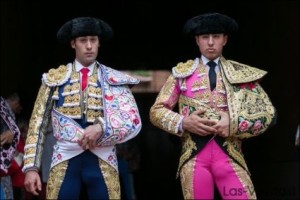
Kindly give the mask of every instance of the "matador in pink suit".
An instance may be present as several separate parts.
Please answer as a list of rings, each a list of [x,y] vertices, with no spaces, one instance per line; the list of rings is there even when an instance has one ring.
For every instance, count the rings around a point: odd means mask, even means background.
[[[172,73],[161,90],[155,102],[150,111],[150,119],[153,124],[167,132],[182,138],[182,150],[177,174],[180,178],[184,199],[214,199],[214,185],[215,185],[223,199],[256,199],[256,195],[245,160],[241,150],[241,145],[243,140],[263,133],[276,122],[276,111],[269,98],[259,83],[267,72],[232,60],[228,60],[222,55],[223,49],[227,42],[229,36],[239,28],[236,21],[228,16],[218,13],[207,13],[195,17],[187,21],[184,27],[184,32],[188,35],[194,37],[201,54],[198,58],[179,63],[172,69]],[[179,112],[172,110],[178,102]]]

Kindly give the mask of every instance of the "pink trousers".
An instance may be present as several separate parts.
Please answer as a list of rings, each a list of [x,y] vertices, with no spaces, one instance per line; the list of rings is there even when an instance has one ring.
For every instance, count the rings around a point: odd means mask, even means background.
[[[194,159],[190,160],[182,170],[181,175],[183,191],[185,199],[214,199],[214,183],[217,187],[219,192],[223,199],[256,199],[255,191],[248,172],[241,167],[237,164],[233,162],[219,146],[215,141],[216,140],[211,140],[198,154]]]

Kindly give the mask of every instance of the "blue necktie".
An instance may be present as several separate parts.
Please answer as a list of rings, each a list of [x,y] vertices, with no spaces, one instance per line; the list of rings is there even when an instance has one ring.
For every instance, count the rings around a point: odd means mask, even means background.
[[[214,61],[210,61],[206,64],[210,67],[209,72],[210,88],[212,92],[215,88],[216,86],[216,75],[215,68],[217,64]]]

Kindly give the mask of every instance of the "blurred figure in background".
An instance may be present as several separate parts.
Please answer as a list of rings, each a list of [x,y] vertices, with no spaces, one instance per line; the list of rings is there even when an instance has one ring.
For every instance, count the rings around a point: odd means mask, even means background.
[[[137,147],[133,141],[128,141],[128,142],[120,144],[117,145],[117,149],[118,165],[120,181],[121,193],[121,199],[123,200],[127,200],[136,199],[134,177],[133,172],[137,170],[139,168],[140,160],[140,155],[138,150]]]
[[[1,178],[0,191],[1,199],[13,199],[13,193],[11,179],[7,173],[10,166],[12,158],[13,159],[16,148],[19,141],[20,131],[16,123],[16,114],[20,113],[22,109],[19,96],[17,93],[13,93],[6,98],[0,97],[0,116],[1,114],[0,123],[0,143],[1,141],[0,150],[0,160],[1,158],[0,167],[0,174]]]
[[[26,137],[28,131],[29,123],[28,125],[28,120],[24,119],[19,119],[17,122],[20,132],[20,138],[14,156],[12,160],[11,165],[8,170],[8,175],[10,175],[12,183],[14,199],[17,200],[21,200],[25,199],[25,191],[24,184],[25,176],[23,172],[22,173],[22,168],[24,163],[23,161],[24,153],[24,149]]]

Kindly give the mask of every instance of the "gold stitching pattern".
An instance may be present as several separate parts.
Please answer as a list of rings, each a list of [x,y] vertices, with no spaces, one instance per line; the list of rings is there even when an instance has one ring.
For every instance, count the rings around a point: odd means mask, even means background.
[[[188,160],[191,156],[193,150],[197,150],[196,144],[192,139],[189,133],[184,133],[182,137],[183,138],[182,153],[180,157],[179,164],[177,172],[177,178],[178,176],[179,170],[180,170],[186,160]]]
[[[99,165],[100,169],[102,172],[108,191],[109,199],[120,199],[121,197],[120,190],[119,175],[117,171],[111,166],[101,159],[99,157]]]
[[[236,174],[240,181],[243,186],[244,190],[244,192],[246,192],[248,199],[257,199],[253,184],[250,178],[250,174],[242,168],[236,163],[231,159],[230,158],[230,162],[229,162]]]
[[[176,105],[177,99],[178,98],[176,95],[172,95],[172,91],[174,90],[176,81],[172,75],[168,78],[168,79],[164,86],[161,90],[160,94],[156,100],[156,101],[150,110],[150,119],[153,124],[154,125],[170,133],[178,135],[182,135],[178,132],[178,125],[181,115],[178,114],[164,107],[166,104],[168,108],[172,108]]]
[[[25,153],[24,162],[24,168],[23,168],[26,172],[26,169],[31,167],[35,167],[39,168],[40,166],[41,153],[43,149],[42,145],[44,142],[46,131],[48,127],[50,116],[49,111],[50,113],[49,107],[51,107],[52,102],[48,102],[50,94],[50,88],[48,87],[44,84],[42,84],[39,90],[36,101],[34,105],[34,107],[29,124],[29,128],[27,136],[26,144],[24,148]],[[35,160],[31,157],[26,157],[29,155],[36,155]]]
[[[46,193],[46,198],[49,199],[58,199],[59,192],[63,181],[65,176],[68,165],[68,160],[65,161],[60,163],[50,169],[50,172],[47,184]]]
[[[194,158],[190,160],[185,164],[184,165],[180,173],[180,179],[182,187],[181,186],[183,194],[184,198],[185,199],[194,199],[194,191],[193,178],[195,162],[195,158]]]

